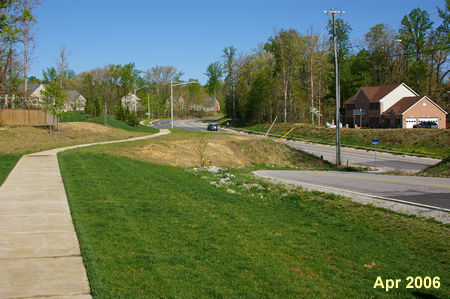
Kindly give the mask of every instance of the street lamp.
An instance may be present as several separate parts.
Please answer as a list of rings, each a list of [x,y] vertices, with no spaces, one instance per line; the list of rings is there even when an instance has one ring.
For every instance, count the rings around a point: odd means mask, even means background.
[[[173,87],[180,86],[182,86],[197,83],[197,81],[181,82],[175,82],[171,81],[170,84],[170,90],[171,108],[171,127],[173,130]]]

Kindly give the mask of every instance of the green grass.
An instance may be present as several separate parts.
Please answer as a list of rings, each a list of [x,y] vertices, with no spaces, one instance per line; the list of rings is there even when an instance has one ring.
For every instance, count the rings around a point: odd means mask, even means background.
[[[244,168],[213,174],[202,172],[193,173],[187,169],[152,164],[130,159],[75,150],[59,154],[60,167],[94,298],[217,297],[337,298],[399,297],[426,296],[449,297],[449,227],[435,222],[402,215],[354,203],[337,196],[314,192],[289,191],[280,186],[271,185],[251,178]],[[405,279],[410,276],[440,276],[441,288],[413,290],[403,288],[387,293],[383,290],[372,288],[377,277]],[[233,182],[220,188],[213,187],[209,181],[228,176]],[[265,190],[241,188],[246,183],[258,182]],[[236,194],[226,193],[227,187],[236,190]]]
[[[136,127],[130,126],[126,123],[122,121],[118,120],[113,116],[108,114],[107,119],[107,124],[112,127],[122,129],[127,131],[136,132],[142,132],[155,133],[159,132],[159,129],[151,128],[153,127],[148,127],[143,125],[139,125]],[[91,122],[100,124],[104,124],[104,119],[103,115],[100,115],[99,117],[88,120]]]
[[[70,111],[66,112],[63,112],[59,117],[59,121],[62,122],[79,122],[86,121],[86,120],[91,117],[84,111]]]
[[[445,177],[450,178],[450,157],[447,157],[437,164],[429,167],[418,174],[419,175],[427,176],[440,177]]]
[[[60,122],[80,122],[87,121],[104,125],[104,119],[103,114],[95,118],[90,118],[88,114],[83,111],[72,111],[68,112],[64,112],[60,117]],[[154,128],[141,125],[139,125],[136,127],[130,126],[126,123],[122,121],[118,120],[112,115],[107,115],[107,124],[112,127],[122,129],[127,131],[136,132],[143,132],[156,133],[160,130]]]
[[[441,157],[446,157],[450,151],[450,131],[439,129],[348,129],[344,128],[340,130],[341,140],[341,144],[345,146],[374,148],[371,143],[373,139],[378,139],[380,142],[376,149],[382,149]],[[283,135],[293,127],[295,129],[287,136],[318,142],[334,144],[335,140],[335,129],[319,127],[308,124],[294,124],[276,123],[271,130],[271,134]],[[234,125],[243,129],[266,133],[271,124],[259,124],[250,126],[243,124],[235,123]]]
[[[22,155],[20,154],[10,154],[0,153],[0,186],[2,185],[11,171],[15,166]]]

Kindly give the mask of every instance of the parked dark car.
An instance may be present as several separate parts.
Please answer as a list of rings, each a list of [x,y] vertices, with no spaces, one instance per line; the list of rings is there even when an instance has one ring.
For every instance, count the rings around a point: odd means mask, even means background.
[[[212,123],[208,125],[207,130],[210,131],[218,131],[218,126],[219,125],[215,124]]]
[[[414,125],[413,124],[413,128],[436,128],[437,130],[438,126],[436,123],[437,122],[430,121],[424,121]]]

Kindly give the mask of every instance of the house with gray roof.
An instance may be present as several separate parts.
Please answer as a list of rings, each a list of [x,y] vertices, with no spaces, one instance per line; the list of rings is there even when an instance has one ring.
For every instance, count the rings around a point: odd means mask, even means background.
[[[66,99],[64,103],[64,106],[63,111],[76,111],[85,110],[86,100],[77,90],[64,90],[65,96],[66,94]]]

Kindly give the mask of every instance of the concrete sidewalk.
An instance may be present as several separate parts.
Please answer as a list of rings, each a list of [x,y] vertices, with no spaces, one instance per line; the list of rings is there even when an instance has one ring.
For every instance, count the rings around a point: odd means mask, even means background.
[[[57,160],[57,153],[64,150],[94,145],[131,141],[157,137],[163,135],[169,134],[170,130],[162,130],[157,134],[117,141],[111,141],[54,149],[24,156],[19,161],[4,183],[0,188],[0,298],[44,297],[73,298],[91,298],[89,286],[70,212]]]

